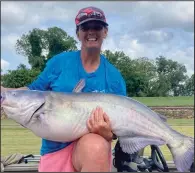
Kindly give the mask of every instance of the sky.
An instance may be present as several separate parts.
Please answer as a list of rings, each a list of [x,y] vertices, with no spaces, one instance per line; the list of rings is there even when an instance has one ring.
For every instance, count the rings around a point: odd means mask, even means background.
[[[13,70],[16,69],[19,64],[22,63],[29,67],[28,61],[26,57],[17,54],[15,48],[16,40],[34,28],[47,29],[47,28],[56,26],[61,28],[78,41],[75,32],[75,25],[74,20],[77,13],[80,9],[89,6],[93,6],[101,8],[105,13],[109,27],[109,31],[108,36],[103,44],[102,50],[108,49],[112,51],[122,51],[131,58],[147,57],[151,59],[162,56],[185,65],[189,76],[194,73],[194,1],[134,1],[98,1],[77,1],[73,2],[69,1],[3,1],[1,4],[1,68],[5,74],[9,69]]]

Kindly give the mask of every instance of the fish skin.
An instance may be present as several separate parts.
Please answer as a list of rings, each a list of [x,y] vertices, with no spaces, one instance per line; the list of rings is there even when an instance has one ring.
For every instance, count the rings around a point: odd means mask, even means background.
[[[92,110],[98,106],[102,107],[109,117],[113,133],[116,134],[119,139],[122,150],[127,153],[131,154],[140,150],[148,145],[167,145],[171,152],[177,169],[182,172],[189,170],[194,158],[194,139],[184,135],[174,130],[153,111],[149,108],[139,102],[127,97],[112,94],[98,93],[62,93],[49,91],[41,92],[43,91],[21,90],[16,91],[8,91],[3,93],[3,99],[2,106],[8,117],[30,130],[36,135],[42,138],[54,141],[63,142],[70,142],[75,140],[88,133],[89,133],[86,124]]]

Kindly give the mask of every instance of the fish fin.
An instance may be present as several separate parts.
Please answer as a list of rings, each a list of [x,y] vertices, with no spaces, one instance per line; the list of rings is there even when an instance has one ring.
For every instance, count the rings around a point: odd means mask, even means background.
[[[136,152],[149,145],[164,145],[165,143],[166,142],[160,139],[153,138],[141,137],[143,136],[136,137],[138,136],[134,137],[124,136],[126,137],[119,137],[119,140],[121,148],[122,148],[123,152],[130,154],[132,154]]]
[[[173,158],[175,165],[178,170],[178,171],[182,172],[186,172],[190,170],[190,168],[194,161],[194,138],[188,137],[185,136],[183,139],[179,138],[180,140],[180,145],[174,146],[174,147],[168,144],[169,145],[167,145],[171,152],[173,156]]]
[[[85,86],[85,79],[80,79],[82,80],[78,80],[80,81],[78,82],[73,90],[73,92],[77,93],[82,91],[82,90]]]
[[[166,116],[159,113],[156,114],[161,118],[161,121],[162,119],[165,123],[167,120]]]
[[[21,124],[20,124],[23,128],[27,128],[27,127]]]

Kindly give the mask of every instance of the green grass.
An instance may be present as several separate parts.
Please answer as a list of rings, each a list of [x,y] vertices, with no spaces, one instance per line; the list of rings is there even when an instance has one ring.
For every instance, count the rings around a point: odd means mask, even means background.
[[[29,130],[25,129],[11,120],[5,119],[1,121],[1,155],[4,156],[15,153],[30,154],[39,154],[39,152],[41,145],[41,139],[37,137]],[[168,122],[173,128],[182,133],[189,136],[194,136],[194,119],[168,119]],[[163,146],[159,148],[161,148],[164,155],[167,160],[172,160],[172,156],[171,156],[170,152],[166,146]],[[149,155],[150,151],[150,148],[146,146],[145,155]],[[114,147],[116,141],[111,145]]]
[[[168,124],[171,124],[173,126],[194,126],[194,119],[174,119],[170,118],[167,120]]]
[[[132,98],[148,106],[193,106],[194,104],[194,97],[188,97],[183,96],[179,97],[134,97]]]
[[[6,156],[10,154],[16,153],[27,154],[39,154],[39,152],[41,144],[41,139],[35,136],[31,131],[24,128],[17,124],[13,121],[8,119],[3,119],[5,120],[1,120],[1,155]]]

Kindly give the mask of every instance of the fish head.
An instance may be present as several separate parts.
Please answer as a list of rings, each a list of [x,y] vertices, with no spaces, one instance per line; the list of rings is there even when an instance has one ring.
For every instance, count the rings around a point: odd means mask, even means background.
[[[3,109],[8,118],[15,120],[15,121],[24,126],[28,123],[37,110],[45,103],[45,98],[43,92],[30,90],[10,90],[1,93],[1,106]]]

